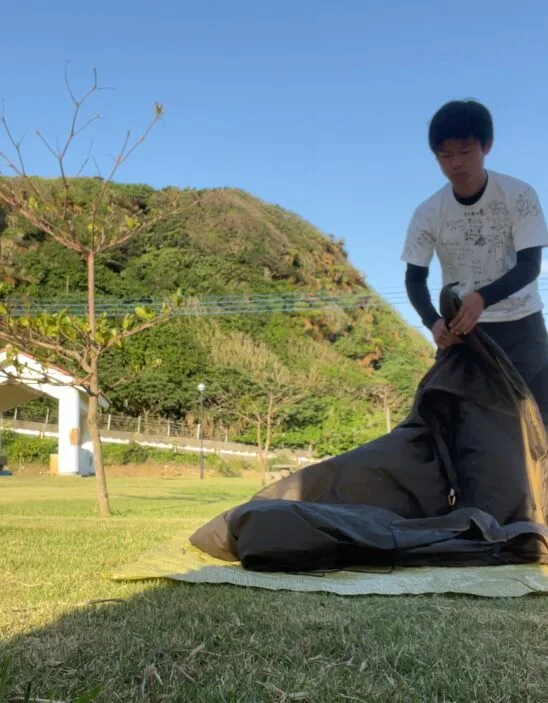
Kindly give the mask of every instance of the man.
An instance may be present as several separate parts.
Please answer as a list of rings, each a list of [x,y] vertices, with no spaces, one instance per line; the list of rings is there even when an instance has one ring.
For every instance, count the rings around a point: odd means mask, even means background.
[[[429,128],[429,145],[449,183],[417,208],[410,223],[402,258],[407,264],[406,287],[410,301],[425,325],[431,330],[440,353],[458,343],[478,325],[504,350],[534,395],[546,425],[548,425],[548,339],[537,281],[541,268],[542,248],[548,245],[548,231],[538,196],[532,187],[522,181],[484,168],[484,160],[493,145],[493,121],[488,109],[476,101],[450,101],[434,115]],[[462,300],[460,311],[448,327],[432,303],[427,284],[429,267],[435,252],[441,264],[443,284],[458,283],[456,290]]]

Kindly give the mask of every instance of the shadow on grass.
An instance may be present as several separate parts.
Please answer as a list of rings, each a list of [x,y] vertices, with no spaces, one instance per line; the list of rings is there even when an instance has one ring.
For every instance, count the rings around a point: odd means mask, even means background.
[[[0,660],[9,660],[11,672],[6,683],[5,701],[24,694],[30,684],[33,697],[70,702],[99,684],[104,689],[95,700],[106,703],[147,701],[151,703],[189,701],[215,703],[308,700],[320,703],[349,700],[395,701],[450,700],[454,702],[545,700],[548,689],[541,664],[548,642],[545,617],[539,617],[539,599],[487,600],[435,596],[344,598],[333,595],[259,591],[229,586],[196,585],[155,581],[143,585],[143,591],[127,600],[82,605],[45,626],[13,637],[0,645]],[[527,651],[527,658],[515,654]]]
[[[269,677],[260,671],[266,664],[264,646],[252,644],[257,624],[258,612],[244,629],[249,592],[232,587],[192,586],[172,582],[154,581],[148,583],[141,594],[127,600],[83,604],[47,626],[16,636],[0,645],[0,662],[10,662],[5,695],[0,701],[22,700],[29,689],[33,698],[71,703],[84,693],[99,685],[103,691],[93,700],[104,702],[217,701],[240,700],[244,691],[253,701],[272,700],[264,688]],[[279,601],[273,594],[262,594],[269,600]]]

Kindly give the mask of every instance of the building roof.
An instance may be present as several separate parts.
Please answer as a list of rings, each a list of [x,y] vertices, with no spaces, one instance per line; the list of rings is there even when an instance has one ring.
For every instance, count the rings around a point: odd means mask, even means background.
[[[83,386],[75,383],[73,377],[65,370],[53,364],[46,365],[27,352],[15,352],[16,364],[11,363],[12,350],[8,347],[0,351],[0,411],[16,406],[35,396],[43,394],[51,397],[58,398],[58,390],[65,387],[73,387],[79,392],[82,401],[87,404],[88,394]],[[105,409],[110,405],[108,400],[102,393],[99,397],[99,406]]]

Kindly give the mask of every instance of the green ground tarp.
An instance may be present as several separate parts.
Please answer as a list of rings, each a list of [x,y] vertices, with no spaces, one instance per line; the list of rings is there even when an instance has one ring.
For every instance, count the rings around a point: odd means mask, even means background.
[[[110,577],[116,580],[140,580],[162,578],[196,584],[225,584],[271,590],[332,593],[343,596],[378,595],[409,595],[451,593],[490,597],[516,597],[538,593],[548,593],[548,567],[540,565],[513,565],[497,567],[453,567],[449,568],[433,567],[383,569],[366,572],[344,572],[309,574],[262,573],[246,570],[236,563],[229,564],[214,558],[191,546],[184,536],[178,536],[145,554],[135,562],[121,567]]]

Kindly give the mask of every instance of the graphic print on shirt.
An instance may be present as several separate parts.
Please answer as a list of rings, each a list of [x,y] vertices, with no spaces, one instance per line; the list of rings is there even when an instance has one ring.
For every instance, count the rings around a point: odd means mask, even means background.
[[[535,199],[534,199],[530,189],[529,189],[519,194],[516,199],[516,209],[521,219],[530,216],[539,216],[539,206]]]
[[[441,237],[436,248],[444,274],[444,284],[455,281],[459,283],[456,291],[462,296],[491,282],[506,273],[508,257],[512,255],[512,218],[503,200],[493,200],[488,203],[457,211],[455,217],[447,220],[441,231]]]
[[[548,245],[548,231],[537,195],[531,187],[521,181],[489,171],[489,182],[483,195],[475,205],[463,205],[455,199],[450,186],[446,186],[417,209],[410,224],[402,258],[409,263],[428,267],[435,252],[441,264],[444,285],[457,282],[456,292],[462,297],[495,281],[516,265],[516,250],[523,248]],[[481,321],[518,319],[543,309],[536,280],[517,293],[487,309],[482,315]]]

